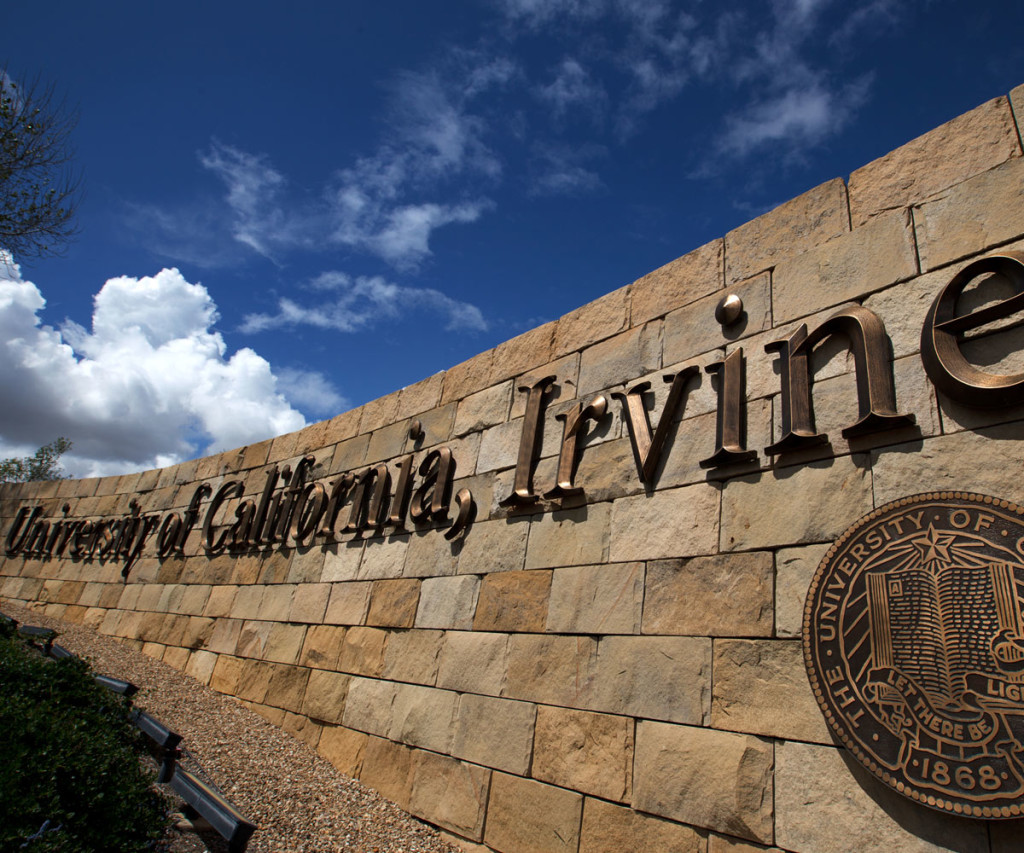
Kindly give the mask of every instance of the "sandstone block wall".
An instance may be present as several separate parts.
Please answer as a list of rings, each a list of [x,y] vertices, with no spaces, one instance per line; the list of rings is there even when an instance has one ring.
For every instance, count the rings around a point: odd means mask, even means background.
[[[180,553],[158,558],[154,537],[123,579],[123,559],[0,556],[0,596],[117,637],[242,701],[312,745],[336,766],[461,839],[466,849],[522,853],[654,851],[1010,851],[1019,845],[1019,824],[961,819],[923,808],[885,789],[834,743],[808,686],[801,650],[802,605],[811,576],[828,545],[859,517],[895,498],[927,490],[974,490],[1024,504],[1024,407],[975,409],[944,398],[926,377],[919,354],[922,323],[935,296],[961,268],[996,249],[1024,249],[1023,86],[968,113],[841,179],[832,180],[586,306],[428,379],[296,433],[162,470],[98,479],[0,487],[0,531],[6,536],[22,507],[39,506],[47,519],[130,516],[133,498],[143,514],[185,516],[198,485],[209,485],[200,513],[226,482],[243,482],[217,523],[244,499],[258,500],[270,468],[314,457],[308,480],[329,484],[342,474],[384,463],[397,479],[400,458],[412,453],[416,467],[434,448],[449,447],[456,462],[453,491],[470,490],[477,517],[462,537],[443,536],[455,512],[416,524],[245,550],[210,554],[198,522]],[[764,347],[853,303],[881,317],[890,340],[898,411],[914,414],[917,425],[848,440],[841,433],[858,418],[855,365],[845,346],[832,342],[814,353],[815,424],[830,443],[794,453],[766,454],[783,431],[778,358]],[[608,410],[582,425],[574,483],[583,492],[510,507],[531,385],[556,376],[540,426],[533,483],[538,494],[556,483],[566,420],[601,394]],[[700,464],[715,452],[719,392],[706,368],[742,348],[746,358],[746,444],[754,460],[709,468]],[[663,377],[695,365],[651,481],[645,484],[620,395],[645,379],[652,432],[670,391]],[[1024,341],[1011,332],[965,347],[986,370],[1020,372]],[[746,312],[740,323],[722,328],[713,315],[719,299],[740,295]]]

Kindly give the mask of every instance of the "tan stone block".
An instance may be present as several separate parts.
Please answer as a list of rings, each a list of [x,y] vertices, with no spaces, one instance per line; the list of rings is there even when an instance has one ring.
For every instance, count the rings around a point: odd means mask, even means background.
[[[470,630],[473,626],[473,622],[480,582],[478,576],[465,576],[430,578],[425,579],[422,584],[415,624],[417,628],[432,628]]]
[[[421,581],[414,579],[398,579],[373,581],[366,624],[372,626],[395,627],[412,627],[415,621]]]
[[[409,539],[403,570],[403,577],[430,577],[455,574],[458,563],[459,545],[444,538],[441,531],[435,527],[416,532]]]
[[[441,399],[442,404],[460,400],[490,385],[491,366],[494,350],[488,350],[448,369],[445,373]]]
[[[299,659],[299,663],[304,666],[327,670],[334,670],[337,664],[346,629],[329,625],[310,626],[306,633]]]
[[[823,850],[853,853],[869,849],[921,853],[925,851],[962,851],[966,853],[982,853],[989,850],[985,822],[967,820],[925,808],[887,788],[849,758],[845,751],[831,747],[780,741],[776,747],[776,845],[787,850]]]
[[[575,853],[578,847],[582,797],[575,793],[534,781],[495,772],[492,776],[487,822],[484,839],[487,845],[499,850],[520,853]]]
[[[699,636],[771,636],[773,624],[773,561],[768,551],[680,560],[654,561],[648,564],[642,629],[644,634],[669,634]]]
[[[312,749],[316,749],[322,732],[325,727],[300,714],[286,712],[282,726],[283,730],[305,743]]]
[[[187,617],[187,622],[181,640],[181,646],[190,649],[196,649],[205,648],[211,638],[215,624],[215,619],[201,617]]]
[[[705,853],[703,836],[693,828],[639,813],[628,808],[586,797],[584,805],[579,853],[622,853],[629,850],[644,851],[664,851],[668,853]]]
[[[793,545],[834,539],[854,521],[872,509],[872,474],[863,464],[861,457],[840,457],[826,462],[764,472],[730,481],[722,493],[722,549],[727,551]]]
[[[711,484],[702,483],[690,486],[623,498],[612,502],[611,519],[611,545],[609,558],[612,562],[692,556],[715,553],[718,549],[719,491]]]
[[[415,751],[411,748],[376,737],[369,737],[366,742],[363,753],[363,764],[360,775],[360,781],[377,791],[386,798],[404,808],[408,807],[412,791]]]
[[[275,584],[265,587],[257,615],[259,619],[270,621],[287,621],[291,607],[292,598],[297,586],[293,584]]]
[[[162,660],[164,653],[166,647],[159,643],[151,642],[144,642],[141,650],[143,654],[156,660]]]
[[[725,291],[715,293],[666,315],[664,322],[664,345],[663,362],[667,365],[683,362],[723,346],[727,342],[734,342],[772,328],[771,276],[766,272],[745,281],[735,283]],[[714,318],[717,305],[725,294],[735,295],[743,301],[743,313],[740,319],[724,328]]]
[[[438,405],[445,375],[442,371],[401,390],[398,407],[396,413],[396,418],[403,419],[419,414],[433,408]]]
[[[1020,211],[1024,198],[1024,159],[1016,157],[989,171],[984,172],[925,201],[914,208],[914,219],[923,269],[933,269],[944,264],[979,252],[1001,243],[1018,238],[1024,233],[1024,214]]]
[[[442,756],[417,751],[414,759],[413,780],[409,809],[414,814],[473,839],[478,840],[482,837],[486,806],[490,783],[490,771]]]
[[[519,375],[537,366],[552,361],[553,345],[556,323],[551,322],[526,332],[501,344],[494,349],[491,365],[490,384],[498,383],[510,377]]]
[[[384,538],[367,539],[356,577],[360,580],[373,580],[400,577],[404,568],[409,547],[410,535],[394,535]]]
[[[318,624],[324,621],[324,616],[332,590],[332,585],[327,583],[307,583],[298,585],[292,597],[290,610],[288,616],[288,621],[293,622]]]
[[[337,625],[359,625],[364,623],[368,611],[372,582],[349,582],[330,584],[330,598],[323,620],[326,624]]]
[[[633,719],[570,709],[539,706],[537,716],[532,777],[610,800],[625,802],[630,799],[633,756]]]
[[[364,733],[355,731],[341,726],[331,726],[323,729],[316,747],[317,751],[322,755],[340,772],[351,777],[358,777],[362,768],[364,751],[368,738]]]
[[[623,287],[585,305],[565,315],[558,320],[556,325],[553,354],[556,358],[571,352],[582,349],[622,331],[629,325],[630,313],[630,287]]]
[[[452,434],[458,436],[480,431],[488,427],[505,422],[508,417],[511,402],[512,382],[506,381],[470,395],[459,402]]]
[[[783,260],[798,254],[850,230],[846,187],[842,179],[837,178],[824,183],[729,232],[725,238],[726,285],[752,276],[776,265]]]
[[[184,671],[190,656],[190,650],[175,646],[168,646],[165,649],[162,661],[166,664],[180,671]]]
[[[915,442],[872,452],[872,471],[875,505],[879,506],[912,493],[932,491],[962,491],[977,492],[1024,504],[1024,481],[1009,460],[1019,459],[1024,449],[1024,441],[1019,422],[932,438],[922,444]],[[855,521],[863,512],[850,516],[848,523]]]
[[[1006,98],[1000,96],[936,128],[852,173],[849,179],[851,219],[855,228],[883,211],[913,204],[1021,154],[1013,118]]]
[[[662,332],[662,321],[652,321],[590,347],[582,353],[580,366],[579,393],[581,398],[600,390],[612,388],[641,375],[657,369],[661,366]]]
[[[776,577],[775,610],[776,636],[797,638],[802,637],[803,611],[807,593],[813,574],[829,546],[828,543],[781,550],[776,553]]]
[[[231,615],[236,619],[255,619],[259,615],[260,603],[263,599],[264,586],[256,587],[240,587],[234,598],[234,602],[231,607]],[[144,589],[141,595],[145,595]]]
[[[644,563],[625,563],[608,565],[568,567],[554,570],[546,626],[546,631],[555,633],[602,635],[607,634],[631,634],[639,632],[644,595]]]
[[[304,644],[306,629],[306,625],[294,625],[275,623],[270,630],[264,650],[264,659],[280,663],[289,664],[297,663]]]
[[[769,844],[773,841],[773,754],[771,744],[756,737],[641,720],[637,726],[633,808],[685,823]]]
[[[506,697],[549,704],[568,706],[579,705],[581,697],[588,695],[596,664],[597,642],[590,637],[514,634],[508,637],[508,665],[502,695]]]
[[[346,727],[386,737],[391,726],[392,708],[398,685],[391,682],[362,678],[352,678],[349,683],[344,708],[343,722]]]
[[[459,555],[457,569],[460,574],[481,574],[490,572],[518,570],[524,566],[528,536],[533,522],[526,518],[511,518],[480,521],[475,523],[463,542]]]
[[[308,545],[291,550],[290,555],[289,569],[285,579],[288,583],[296,583],[302,585],[318,583],[322,577],[325,560],[325,553],[319,545]]]
[[[416,443],[416,447],[422,449],[445,443],[449,438],[451,434],[457,409],[457,403],[449,403],[449,404],[423,412],[416,417],[420,421],[423,438]],[[464,461],[458,458],[460,464]]]
[[[367,433],[339,442],[336,447],[329,467],[331,471],[339,474],[356,470],[365,464],[370,437]]]
[[[581,701],[574,703],[564,702],[555,704],[572,704],[592,710],[641,718],[700,724],[707,720],[710,710],[712,663],[711,639],[697,637],[612,637],[603,637],[598,644],[596,659],[589,670],[580,671],[593,673],[582,692]]]
[[[368,627],[352,627],[346,631],[339,655],[338,664],[339,669],[345,672],[362,675],[379,676],[383,665],[384,655],[388,632]]]
[[[452,691],[437,689],[432,687],[409,684],[397,684],[395,689],[391,712],[391,723],[386,735],[392,740],[405,743],[438,752],[448,753],[452,734],[452,721],[458,702],[458,694]]]
[[[523,418],[517,419],[488,428],[482,434],[476,470],[480,473],[510,468],[516,465],[523,424]]]
[[[239,698],[257,703],[263,703],[273,674],[273,666],[261,661],[245,660],[242,665],[236,693]]]
[[[353,678],[342,673],[313,669],[309,673],[302,705],[302,713],[309,717],[329,723],[340,723],[345,712],[347,694]]]
[[[772,275],[772,308],[775,323],[786,322],[866,295],[917,274],[917,259],[913,236],[913,225],[908,210],[899,209],[876,216],[873,220],[850,233],[842,235],[779,264]]]
[[[383,397],[370,401],[360,408],[362,412],[359,423],[359,433],[365,433],[370,432],[382,426],[392,423],[396,418],[400,394],[398,390]]]
[[[304,694],[309,676],[311,671],[303,667],[284,665],[274,665],[266,696],[264,700],[266,704],[291,712],[298,712],[303,704]]]
[[[373,463],[398,457],[405,451],[409,437],[409,421],[403,420],[380,428],[372,432],[364,460],[368,463]]]
[[[254,658],[262,658],[267,640],[275,623],[258,621],[246,621],[242,626],[235,649],[229,650],[241,657]]]
[[[803,661],[802,644],[799,640],[715,640],[711,724],[714,728],[792,740],[809,741],[831,744],[832,738],[809,686]]]
[[[224,617],[232,615],[233,606],[238,586],[222,586],[210,587],[210,594],[203,612],[204,615],[214,618]]]
[[[190,657],[184,671],[201,683],[205,685],[209,684],[219,656],[208,651],[195,651]]]
[[[444,632],[437,630],[416,630],[411,630],[390,632],[385,652],[382,676],[388,680],[408,682],[432,685],[436,683],[441,648],[444,638]]]
[[[356,435],[358,431],[358,424],[361,413],[361,409],[355,409],[340,414],[326,422],[323,435],[323,446],[327,447]]]
[[[523,571],[491,574],[485,576],[481,585],[480,594],[473,626],[475,631],[502,631],[535,632],[543,631],[547,616],[547,603],[550,592],[551,571]]]
[[[451,754],[475,763],[522,775],[528,773],[532,755],[536,706],[528,703],[476,695],[468,693],[461,696],[452,723]]]
[[[207,644],[207,650],[220,654],[234,654],[238,644],[243,623],[239,620],[219,618],[215,620],[213,632]]]
[[[473,632],[448,632],[444,637],[437,678],[437,686],[462,692],[484,694],[497,696],[502,692],[508,663],[508,635]]]
[[[666,314],[720,289],[723,284],[724,240],[716,239],[640,278],[630,287],[631,307],[630,325],[636,326]]]
[[[745,842],[732,838],[711,833],[708,838],[708,853],[782,853],[781,849],[776,847],[767,847],[763,845]]]
[[[324,564],[320,579],[323,582],[349,581],[357,578],[363,553],[363,542],[358,540],[331,545],[324,553]]]
[[[551,512],[530,520],[526,558],[526,568],[531,569],[575,565],[596,564],[606,562],[608,558],[611,510],[607,503]]]

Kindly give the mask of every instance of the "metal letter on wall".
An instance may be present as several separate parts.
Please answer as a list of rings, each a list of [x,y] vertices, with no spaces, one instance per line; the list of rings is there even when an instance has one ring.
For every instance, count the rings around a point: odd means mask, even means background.
[[[961,491],[921,494],[895,501],[860,519],[830,547],[812,580],[804,609],[804,654],[811,687],[831,729],[869,771],[898,792],[922,804],[954,814],[978,818],[1010,818],[1024,815],[1024,509],[1007,501]]]
[[[937,389],[952,399],[970,406],[987,408],[1013,405],[1024,402],[1024,373],[1008,374],[994,374],[978,369],[965,358],[960,348],[963,333],[1008,317],[1024,308],[1024,253],[1007,252],[971,263],[953,278],[940,292],[933,303],[923,324],[921,340],[921,357],[927,374]],[[989,274],[994,274],[1013,287],[1014,295],[970,313],[957,315],[958,300],[968,285]]]

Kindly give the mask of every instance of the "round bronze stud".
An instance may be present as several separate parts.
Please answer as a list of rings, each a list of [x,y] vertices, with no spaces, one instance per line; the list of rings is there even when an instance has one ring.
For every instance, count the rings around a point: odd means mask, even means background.
[[[920,494],[892,502],[857,521],[830,547],[811,582],[804,613],[804,656],[812,689],[831,729],[869,771],[904,796],[944,812],[998,818],[1018,817],[1024,800],[1024,510],[1008,502],[962,491]]]
[[[743,311],[743,304],[742,299],[734,294],[730,294],[723,297],[716,306],[715,313],[715,319],[723,326],[731,325],[739,319]]]

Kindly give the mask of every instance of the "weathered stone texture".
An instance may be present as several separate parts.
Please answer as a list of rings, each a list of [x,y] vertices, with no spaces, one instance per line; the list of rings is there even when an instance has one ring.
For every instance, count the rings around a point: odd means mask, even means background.
[[[582,797],[578,794],[535,781],[495,772],[492,777],[484,842],[489,846],[506,853],[574,853],[578,848]]]
[[[569,567],[553,570],[546,625],[546,631],[554,633],[595,634],[633,634],[639,631],[644,594],[644,563],[626,563],[610,565]]]
[[[391,723],[387,734],[390,739],[442,753],[448,753],[452,734],[452,720],[458,701],[458,693],[425,686],[405,684],[398,684],[395,689],[391,712]]]
[[[700,484],[692,486],[623,498],[612,503],[610,562],[623,562],[631,560],[694,556],[715,553],[718,542],[718,514],[719,492],[711,485]]]
[[[629,718],[540,705],[537,711],[536,731],[532,775],[538,779],[610,800],[626,802],[630,799],[633,756],[633,720]]]
[[[488,427],[505,422],[508,415],[511,400],[512,382],[506,382],[480,391],[461,400],[457,411],[453,431],[456,436],[482,430]]]
[[[850,230],[846,187],[842,179],[836,178],[819,186],[740,226],[725,236],[725,254],[726,284],[745,279],[772,267],[784,259],[791,257]]]
[[[373,626],[407,628],[414,626],[421,581],[413,579],[374,580],[371,593],[369,610],[366,619],[366,624]]]
[[[519,775],[527,775],[533,753],[534,726],[536,715],[536,706],[530,703],[468,694],[461,695],[453,724],[451,754],[468,761]]]
[[[771,843],[773,830],[773,752],[769,742],[750,736],[641,720],[637,725],[633,805],[637,809],[696,826],[765,843]]]
[[[772,631],[773,601],[773,566],[771,553],[754,552],[746,554],[726,555],[679,560],[654,561],[648,564],[642,629],[644,634],[671,634],[697,636],[770,636]]]
[[[954,260],[975,254],[989,247],[1018,238],[1024,233],[1024,158],[1017,157],[991,170],[946,190],[933,198],[924,201],[913,209],[922,268],[931,269]]]
[[[432,822],[479,841],[482,836],[491,775],[490,771],[442,756],[418,751],[415,755],[409,809],[412,813],[426,818]]]
[[[661,364],[662,329],[659,320],[630,330],[584,350],[581,360],[579,383],[579,394],[584,397],[589,393],[617,386],[633,377],[658,369]]]
[[[623,287],[573,311],[558,320],[555,332],[553,354],[556,358],[578,349],[584,348],[613,335],[627,327],[629,323],[630,291],[629,287]]]
[[[907,210],[896,210],[878,216],[869,223],[847,234],[842,235],[779,264],[772,275],[772,308],[775,322],[787,322],[871,293],[917,273],[917,262],[911,218]]]
[[[631,301],[630,325],[638,326],[719,290],[723,284],[723,268],[724,240],[716,239],[640,278],[630,287]]]
[[[536,570],[528,571],[487,574],[481,582],[479,600],[472,626],[475,631],[530,632],[543,631],[547,616],[547,606],[551,583],[551,571]]]
[[[579,853],[623,853],[627,851],[663,851],[667,853],[705,853],[703,834],[692,828],[637,812],[632,809],[589,798],[585,798]]]
[[[711,724],[714,728],[762,735],[791,740],[811,741],[830,744],[832,738],[809,686],[803,660],[802,643],[798,640],[715,640]]]
[[[886,155],[854,171],[849,180],[851,218],[855,228],[886,210],[910,205],[1020,155],[1020,147],[1012,115],[1006,97],[992,100],[911,141]]]
[[[960,853],[983,853],[988,850],[987,832],[984,822],[966,820],[925,808],[887,788],[859,766],[854,766],[844,751],[832,747],[781,741],[776,747],[776,843],[783,849],[857,853],[869,849],[899,850],[914,853],[954,850]]]
[[[608,557],[610,504],[604,503],[548,513],[530,519],[526,560],[526,568],[531,569],[573,565],[604,563]]]
[[[457,629],[466,630],[473,628],[473,619],[481,580],[475,576],[426,578],[422,584],[415,623],[417,628]]]
[[[509,637],[504,634],[492,634],[473,632],[448,632],[444,639],[437,678],[437,686],[463,692],[481,693],[496,696],[502,692],[507,666]]]
[[[817,567],[828,548],[829,544],[818,544],[789,549],[780,549],[776,555],[776,586],[775,611],[776,633],[778,637],[798,638],[802,636],[803,616],[804,606],[810,582]]]
[[[441,647],[443,642],[444,632],[435,630],[390,631],[385,650],[382,676],[388,680],[420,683],[433,685],[436,681]]]
[[[722,549],[727,551],[818,542],[834,539],[854,520],[867,513],[872,507],[872,474],[860,456],[838,458],[822,462],[765,472],[731,481],[722,496]],[[815,496],[809,500],[802,496]]]

